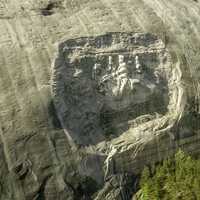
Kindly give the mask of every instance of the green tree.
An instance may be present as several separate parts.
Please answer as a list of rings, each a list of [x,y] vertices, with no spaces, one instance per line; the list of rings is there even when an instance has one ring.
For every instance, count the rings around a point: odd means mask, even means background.
[[[152,168],[145,167],[141,176],[140,185],[140,189],[137,195],[136,195],[138,200],[179,200],[200,200],[200,160],[194,159],[180,150],[179,150],[173,158],[169,158],[165,160],[160,164],[155,167],[155,170],[150,169]]]

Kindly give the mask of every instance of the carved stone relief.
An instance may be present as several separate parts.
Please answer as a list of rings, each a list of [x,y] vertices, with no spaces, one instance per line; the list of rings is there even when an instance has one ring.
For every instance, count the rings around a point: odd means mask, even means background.
[[[160,39],[153,35],[146,33],[110,33],[95,37],[86,37],[75,39],[71,39],[63,43],[59,47],[59,51],[53,69],[53,91],[56,108],[63,126],[71,140],[76,144],[88,145],[89,144],[96,144],[99,142],[117,137],[125,131],[129,129],[130,124],[134,124],[138,117],[148,115],[147,120],[149,120],[149,115],[160,114],[164,114],[167,110],[169,102],[168,96],[169,88],[169,78],[171,71],[171,58],[169,53]]]

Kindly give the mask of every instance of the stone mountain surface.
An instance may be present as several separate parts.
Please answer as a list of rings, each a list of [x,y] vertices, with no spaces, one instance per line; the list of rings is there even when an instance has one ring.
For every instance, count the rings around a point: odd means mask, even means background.
[[[0,200],[7,200],[106,200],[129,200],[133,198],[137,183],[137,177],[146,165],[154,164],[175,153],[177,149],[181,148],[192,155],[199,156],[200,146],[200,80],[200,2],[192,0],[116,0],[11,0],[0,0]]]

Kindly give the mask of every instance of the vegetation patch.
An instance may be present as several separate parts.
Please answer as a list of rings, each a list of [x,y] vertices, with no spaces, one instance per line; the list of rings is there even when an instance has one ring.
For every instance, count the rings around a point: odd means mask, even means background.
[[[141,177],[140,184],[140,189],[137,194],[136,197],[137,200],[196,200],[200,200],[200,160],[194,159],[180,150],[176,154],[174,158],[169,158],[163,161],[163,163],[155,167],[154,169],[146,167],[143,172]]]

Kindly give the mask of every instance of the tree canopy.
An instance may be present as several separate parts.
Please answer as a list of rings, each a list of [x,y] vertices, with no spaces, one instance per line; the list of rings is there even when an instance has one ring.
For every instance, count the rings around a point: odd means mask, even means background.
[[[169,158],[165,160],[154,168],[145,167],[142,174],[140,182],[140,190],[138,191],[136,199],[139,200],[180,200],[200,200],[200,160],[195,159],[183,152],[183,151],[179,150],[173,158]]]

